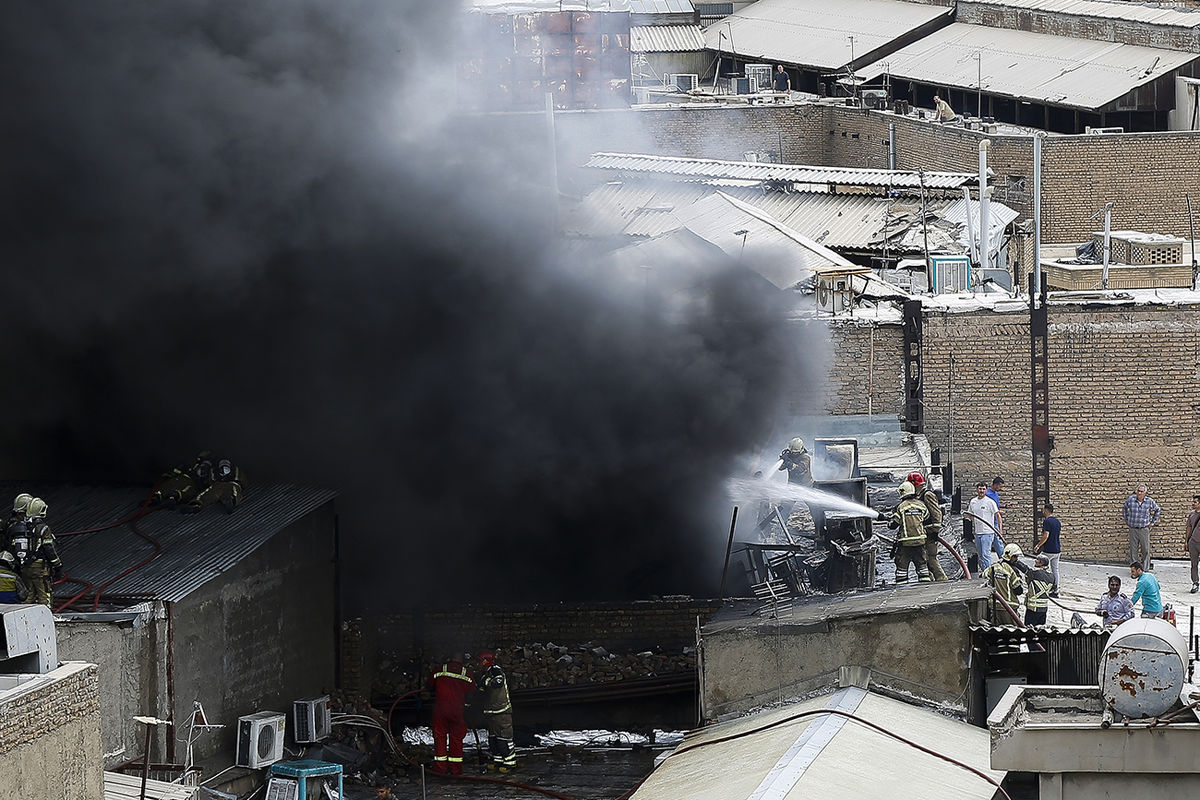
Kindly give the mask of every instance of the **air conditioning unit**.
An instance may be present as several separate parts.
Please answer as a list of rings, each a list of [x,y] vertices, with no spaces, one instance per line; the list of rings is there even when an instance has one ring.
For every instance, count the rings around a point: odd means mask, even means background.
[[[305,800],[299,796],[299,783],[296,779],[288,778],[273,777],[269,780],[266,794],[264,800]]]
[[[240,717],[238,723],[236,765],[253,769],[262,768],[281,760],[283,756],[283,750],[286,715],[281,713],[268,711]]]
[[[742,95],[745,94],[756,94],[759,90],[759,86],[756,78],[752,77],[739,76],[735,76],[731,78],[734,94]]]
[[[698,74],[688,74],[668,73],[665,77],[665,84],[670,87],[674,87],[681,92],[690,92],[698,88],[699,78]]]
[[[772,66],[765,64],[747,64],[745,67],[745,76],[756,79],[759,91],[771,88],[773,84],[773,75]]]
[[[1109,127],[1094,127],[1088,126],[1084,129],[1086,134],[1094,134],[1098,135],[1107,134],[1120,134],[1125,132],[1124,128],[1119,126]]]
[[[331,730],[330,709],[330,700],[329,695],[293,701],[293,733],[296,743],[305,744],[318,742],[329,736]]]

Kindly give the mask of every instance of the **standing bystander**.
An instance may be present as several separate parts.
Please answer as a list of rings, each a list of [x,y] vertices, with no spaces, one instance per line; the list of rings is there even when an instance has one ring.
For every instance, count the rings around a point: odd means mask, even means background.
[[[1059,587],[1059,558],[1061,554],[1061,544],[1060,540],[1061,522],[1054,512],[1054,506],[1050,503],[1046,503],[1043,510],[1042,536],[1033,549],[1034,554],[1046,554],[1053,579],[1053,594],[1057,595]]]
[[[775,92],[790,92],[791,87],[790,80],[790,76],[785,70],[783,65],[777,65],[777,70],[773,78],[773,87]]]
[[[1130,600],[1131,607],[1141,599],[1143,607],[1141,618],[1161,618],[1163,609],[1159,584],[1153,574],[1143,571],[1140,561],[1132,561],[1130,569],[1130,576],[1137,581],[1136,589]]]
[[[1000,495],[1004,488],[1005,482],[1003,476],[995,476],[986,494],[995,502],[997,510],[994,523],[995,535],[992,547],[998,558],[1002,558],[1005,545],[1003,534],[1003,513]]]
[[[1191,593],[1196,593],[1200,588],[1200,573],[1198,573],[1198,564],[1200,564],[1200,495],[1195,495],[1192,502],[1192,510],[1187,517],[1185,525],[1185,545],[1188,551],[1190,559],[1192,584]]]
[[[976,487],[976,497],[972,498],[968,505],[967,515],[972,519],[975,533],[975,543],[979,561],[978,568],[980,573],[993,563],[992,553],[993,549],[993,542],[996,537],[995,520],[998,514],[996,503],[987,494],[987,485],[981,481]]]
[[[1123,506],[1123,518],[1129,529],[1130,560],[1141,563],[1143,571],[1151,571],[1153,567],[1151,557],[1150,530],[1158,521],[1161,515],[1161,509],[1153,499],[1147,496],[1148,488],[1146,484],[1138,484],[1134,494],[1127,498]]]

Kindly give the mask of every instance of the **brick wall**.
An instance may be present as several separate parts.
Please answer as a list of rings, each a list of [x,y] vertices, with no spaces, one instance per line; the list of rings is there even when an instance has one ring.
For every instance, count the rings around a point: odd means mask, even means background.
[[[831,414],[867,414],[897,416],[904,411],[904,381],[902,360],[903,334],[901,324],[878,325],[867,323],[830,320],[829,327],[831,359],[824,408]]]
[[[390,657],[438,659],[451,652],[473,652],[484,647],[501,648],[513,645],[553,642],[567,647],[591,641],[612,651],[651,649],[656,646],[668,650],[694,645],[697,616],[703,625],[721,605],[719,600],[690,600],[611,603],[540,604],[524,606],[498,606],[480,605],[441,610],[414,610],[371,619],[350,621],[343,629],[343,689],[367,695],[380,655],[386,651]]]
[[[668,155],[740,160],[746,151],[781,152],[789,163],[887,168],[889,124],[895,124],[897,168],[975,172],[978,165],[978,144],[985,134],[908,117],[838,106],[806,105],[775,107],[675,108],[574,112],[556,114],[559,163],[565,182],[596,183],[602,175],[573,169],[595,151],[647,152]],[[1103,224],[1088,218],[1114,201],[1113,226],[1188,237],[1188,222],[1184,194],[1200,184],[1200,132],[1164,132],[1094,136],[1048,136],[1043,148],[1043,242],[1082,242]],[[998,179],[997,199],[1028,215],[1032,210],[1032,138],[1025,136],[986,135],[991,142],[989,164]],[[511,134],[531,148],[545,140],[545,117],[533,114],[496,114],[457,120],[460,125],[479,126],[479,137]],[[1004,184],[1008,175],[1025,177],[1028,191],[1023,195],[1005,193]],[[530,155],[531,163],[545,163],[546,158]]]
[[[1188,52],[1200,52],[1200,29],[1076,14],[1041,9],[1037,10],[966,0],[958,2],[955,18],[957,22],[1099,41],[1119,42],[1141,46],[1172,49]]]
[[[6,797],[53,798],[64,800],[94,800],[102,794],[102,755],[100,745],[100,707],[96,665],[69,663],[31,683],[28,690],[16,689],[9,698],[0,698],[0,784]]]

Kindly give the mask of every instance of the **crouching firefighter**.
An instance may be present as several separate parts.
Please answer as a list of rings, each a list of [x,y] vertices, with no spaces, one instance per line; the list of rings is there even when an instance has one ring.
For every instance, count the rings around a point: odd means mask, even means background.
[[[495,654],[490,649],[478,652],[478,659],[484,671],[478,679],[482,694],[482,709],[487,729],[492,762],[490,767],[501,772],[510,772],[516,768],[516,761],[511,704],[506,676],[503,670],[495,661]]]
[[[932,578],[927,565],[925,548],[926,540],[925,524],[928,518],[928,510],[925,504],[917,495],[916,489],[910,481],[904,481],[899,488],[900,502],[887,526],[898,530],[894,551],[895,569],[895,581],[897,585],[908,582],[909,564],[915,565],[919,582],[930,582]]]
[[[475,683],[460,661],[452,659],[443,664],[440,671],[430,677],[429,682],[435,693],[433,725],[435,752],[433,773],[461,775],[463,766],[463,739],[467,730],[464,714],[465,697],[475,688]]]

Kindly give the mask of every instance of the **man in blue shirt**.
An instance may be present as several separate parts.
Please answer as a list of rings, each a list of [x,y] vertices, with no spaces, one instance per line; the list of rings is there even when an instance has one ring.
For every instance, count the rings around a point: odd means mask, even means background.
[[[1152,569],[1150,545],[1150,530],[1159,520],[1162,511],[1155,501],[1147,496],[1148,487],[1144,484],[1140,484],[1136,487],[1135,494],[1128,497],[1123,506],[1123,517],[1129,528],[1130,559],[1140,562],[1144,570]]]
[[[992,541],[992,547],[997,556],[1002,559],[1005,545],[1003,538],[1003,512],[999,510],[1001,506],[999,493],[1003,490],[1005,480],[1000,476],[995,476],[990,487],[985,494],[993,500],[997,508],[994,525],[995,535]]]
[[[1130,600],[1131,606],[1136,604],[1140,597],[1143,607],[1141,618],[1161,618],[1163,609],[1158,580],[1150,573],[1144,572],[1140,561],[1132,561],[1130,569],[1130,576],[1137,581],[1136,589]]]
[[[1058,564],[1061,553],[1060,535],[1061,529],[1061,522],[1054,513],[1054,508],[1052,504],[1046,503],[1043,510],[1042,536],[1033,549],[1034,554],[1044,554],[1048,557],[1050,569],[1053,579],[1053,593],[1057,594],[1059,586]]]

